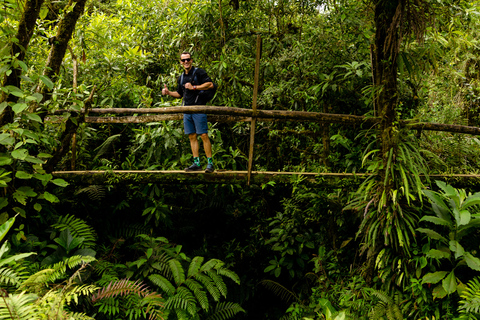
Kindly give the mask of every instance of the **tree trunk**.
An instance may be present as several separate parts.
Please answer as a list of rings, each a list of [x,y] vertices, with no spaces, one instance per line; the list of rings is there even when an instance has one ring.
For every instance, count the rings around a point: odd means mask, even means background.
[[[391,175],[385,180],[390,166],[394,165],[394,156],[397,150],[394,128],[394,122],[397,116],[396,112],[397,100],[397,60],[399,48],[399,40],[400,36],[398,30],[400,23],[399,19],[402,7],[402,0],[377,0],[375,4],[375,25],[376,29],[373,61],[375,96],[375,101],[380,119],[380,140],[383,168],[379,170],[378,189],[372,191],[377,194],[371,194],[372,200],[376,199],[377,207],[366,219],[381,220],[380,228],[385,228],[390,222],[385,217],[390,209],[391,193],[394,187],[394,181]],[[375,275],[375,259],[385,240],[378,237],[374,243],[368,243],[368,250],[366,266],[366,283],[371,283]],[[378,200],[383,198],[384,202],[378,204]],[[368,227],[365,233],[369,232]]]
[[[12,42],[11,55],[13,57],[18,54],[16,60],[23,61],[31,38],[33,34],[39,13],[44,0],[27,0],[25,4],[25,9],[19,23],[16,38],[19,42]],[[23,70],[19,67],[15,68],[12,68],[12,72],[3,79],[2,87],[10,85],[20,88],[20,77]],[[8,105],[0,115],[0,127],[5,124],[13,122],[14,113],[10,106]],[[2,91],[2,95],[0,99],[1,102],[17,102],[18,97],[6,93]]]
[[[51,48],[43,74],[48,77],[54,82],[56,81],[60,71],[61,65],[68,47],[69,42],[75,29],[76,23],[84,11],[86,0],[78,0],[69,4],[69,6],[73,6],[73,10],[67,12],[58,26],[56,35],[52,41]],[[44,94],[43,101],[47,100],[50,94],[50,90],[43,85],[38,85],[37,92]],[[46,114],[47,113],[42,113],[42,119]]]

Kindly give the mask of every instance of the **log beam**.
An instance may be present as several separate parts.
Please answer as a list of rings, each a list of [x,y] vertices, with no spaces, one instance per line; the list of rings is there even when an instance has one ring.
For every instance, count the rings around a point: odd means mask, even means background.
[[[103,184],[132,184],[147,183],[170,184],[238,184],[247,185],[248,171],[215,171],[214,173],[175,171],[157,170],[143,171],[113,170],[111,171],[58,171],[51,173],[54,177],[78,184],[86,184],[90,185]],[[335,188],[358,184],[363,180],[365,174],[320,173],[290,172],[274,172],[252,171],[249,183],[259,185],[272,181],[276,183],[289,183],[300,182],[303,184],[336,187]]]
[[[172,184],[234,184],[247,185],[248,171],[216,171],[210,174],[199,172],[171,171],[163,170],[138,171],[132,170],[123,170],[99,171],[58,171],[52,172],[53,177],[63,179],[78,184],[96,185],[107,184],[124,184],[122,185],[145,183]],[[346,188],[358,185],[370,174],[362,173],[320,173],[298,172],[283,172],[251,171],[251,184],[260,185],[267,183],[271,181],[282,184],[300,183],[316,187],[329,188]],[[429,175],[430,181],[439,180],[443,181],[457,188],[468,188],[480,185],[480,175],[462,174],[450,174],[446,175]]]
[[[171,120],[178,120],[182,119],[181,113],[208,113],[210,122],[251,121],[251,116],[254,116],[254,111],[249,109],[229,107],[209,106],[178,106],[176,107],[152,108],[109,108],[101,109],[97,108],[89,110],[89,114],[107,115],[116,114],[128,114],[132,115],[149,114],[148,116],[112,117],[86,117],[86,122],[95,123],[140,123]],[[255,115],[258,121],[304,121],[326,123],[362,124],[368,127],[372,127],[380,123],[380,118],[369,118],[361,116],[298,111],[278,110],[256,110]],[[420,122],[412,120],[401,120],[400,125],[409,127],[417,130],[440,131],[476,135],[480,135],[480,128],[476,127],[461,125],[432,123]],[[57,110],[53,114],[59,115],[68,112],[75,112],[66,110]]]

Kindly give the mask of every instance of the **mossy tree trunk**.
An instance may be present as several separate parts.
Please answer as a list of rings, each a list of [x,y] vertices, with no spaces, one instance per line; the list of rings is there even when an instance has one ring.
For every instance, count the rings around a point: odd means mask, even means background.
[[[10,54],[15,59],[21,61],[25,60],[25,55],[36,25],[40,10],[44,0],[27,0],[25,3],[24,10],[19,22],[16,37],[17,41],[12,41]],[[10,74],[5,76],[3,80],[2,86],[13,86],[20,88],[21,83],[20,78],[22,71],[21,66],[13,67]],[[3,112],[0,115],[0,126],[13,122],[14,114],[11,106],[7,105]],[[1,102],[11,102],[15,103],[19,98],[15,96],[2,91],[2,95],[0,99]]]

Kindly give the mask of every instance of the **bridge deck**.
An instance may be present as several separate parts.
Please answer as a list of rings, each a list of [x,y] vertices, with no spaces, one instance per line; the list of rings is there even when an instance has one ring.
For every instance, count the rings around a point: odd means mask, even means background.
[[[236,171],[218,170],[213,173],[207,174],[202,171],[198,172],[188,172],[176,170],[151,170],[147,171],[129,170],[113,170],[109,171],[97,170],[90,171],[56,171],[51,174],[56,178],[60,178],[72,182],[84,184],[120,184],[143,183],[178,184],[247,184],[248,171]],[[344,186],[357,185],[363,181],[368,175],[364,173],[328,173],[294,172],[252,171],[250,184],[263,184],[272,181],[276,183],[289,183],[298,182],[325,187],[340,187]],[[460,174],[455,175],[430,175],[430,180],[442,180],[453,185],[458,187],[476,185],[480,184],[480,175]]]

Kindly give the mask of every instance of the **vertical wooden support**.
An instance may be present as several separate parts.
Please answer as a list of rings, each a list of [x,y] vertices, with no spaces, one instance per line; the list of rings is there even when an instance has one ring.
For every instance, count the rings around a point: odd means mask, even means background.
[[[249,157],[248,168],[247,181],[247,185],[250,185],[251,174],[253,163],[254,138],[255,134],[256,118],[257,104],[257,100],[259,81],[259,73],[261,53],[261,36],[257,34],[256,51],[256,59],[254,81],[253,99],[252,106],[253,112],[251,124],[250,140]]]
[[[71,170],[74,171],[75,171],[76,165],[76,133],[73,133],[72,138],[72,148],[71,165]]]
[[[329,163],[328,159],[329,153],[330,141],[329,128],[330,124],[328,123],[324,123],[322,124],[322,128],[323,152],[323,162],[325,167],[329,167]],[[323,113],[328,113],[328,108],[326,104],[324,104],[323,107]]]

